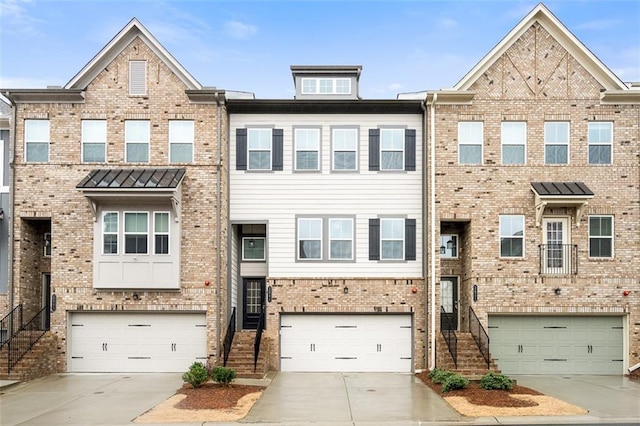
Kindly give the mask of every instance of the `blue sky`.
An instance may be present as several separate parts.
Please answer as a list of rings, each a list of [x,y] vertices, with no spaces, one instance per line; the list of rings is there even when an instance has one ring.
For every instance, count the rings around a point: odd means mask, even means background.
[[[0,88],[41,88],[51,85],[64,85],[135,16],[201,84],[225,89],[254,92],[258,98],[292,98],[294,93],[290,65],[363,65],[359,94],[366,99],[394,99],[397,93],[450,88],[511,30],[536,5],[537,1],[428,1],[369,1],[365,0],[335,1],[236,1],[84,0],[0,0]],[[546,6],[601,60],[625,82],[640,82],[640,0],[559,0],[545,2]]]

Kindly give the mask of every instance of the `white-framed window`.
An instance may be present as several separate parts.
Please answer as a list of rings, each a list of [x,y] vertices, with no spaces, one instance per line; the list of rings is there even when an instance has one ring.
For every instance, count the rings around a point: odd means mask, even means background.
[[[334,95],[351,94],[351,79],[347,78],[302,78],[302,94],[325,94]]]
[[[321,260],[323,251],[322,244],[322,224],[323,220],[320,218],[298,218],[298,224],[297,228],[298,234],[298,259],[305,260]]]
[[[334,128],[332,131],[332,166],[334,171],[353,171],[357,170],[358,162],[358,129],[354,128]]]
[[[251,128],[247,130],[248,167],[248,170],[271,170],[272,133],[272,129],[266,128]]]
[[[146,212],[124,212],[124,243],[125,245],[124,254],[148,254],[149,214]]]
[[[149,163],[150,141],[150,122],[147,120],[127,120],[125,123],[125,161],[132,163]]]
[[[502,164],[526,164],[526,131],[527,129],[526,122],[517,122],[501,122],[501,129],[502,159]]]
[[[81,128],[82,150],[82,162],[87,163],[101,163],[106,162],[107,130],[107,120],[82,120]]]
[[[169,254],[170,240],[169,242],[170,234],[170,227],[169,220],[170,216],[169,212],[154,212],[154,254]]]
[[[563,121],[551,121],[544,123],[545,160],[545,164],[569,164],[569,149],[570,127],[570,123]]]
[[[102,215],[102,253],[106,255],[118,254],[119,218],[118,212],[106,211]]]
[[[39,119],[26,119],[24,123],[25,125],[25,162],[49,162],[49,157],[50,129],[50,124],[49,120]]]
[[[398,218],[380,218],[380,260],[404,260],[404,253],[405,243],[404,239],[405,235],[405,226],[404,219]]]
[[[588,160],[589,164],[612,164],[613,129],[613,122],[588,122]]]
[[[404,170],[404,158],[405,136],[404,129],[392,129],[380,128],[380,170],[392,171],[395,170]]]
[[[51,234],[50,232],[46,232],[45,234],[44,232],[44,251],[43,255],[46,257],[51,257],[52,253],[52,245]]]
[[[458,123],[459,164],[482,164],[483,154],[483,122],[477,121],[462,121]]]
[[[458,258],[458,235],[454,234],[440,234],[440,258]]]
[[[242,238],[242,261],[266,261],[265,250],[265,237],[258,237],[248,236]]]
[[[511,257],[520,258],[524,257],[524,215],[500,215],[499,220],[500,255],[500,257]]]
[[[352,218],[329,218],[329,260],[352,260],[354,251],[354,222]]]
[[[320,129],[316,128],[296,128],[294,131],[295,156],[294,163],[295,170],[302,171],[318,171],[320,168]]]
[[[169,159],[170,163],[189,163],[193,162],[194,150],[194,121],[190,120],[169,120]]]
[[[135,96],[146,95],[147,90],[146,83],[146,61],[142,60],[133,60],[129,62],[129,94]]]
[[[594,215],[588,217],[589,229],[588,228],[589,240],[589,258],[613,258],[613,244],[614,220],[612,215]]]

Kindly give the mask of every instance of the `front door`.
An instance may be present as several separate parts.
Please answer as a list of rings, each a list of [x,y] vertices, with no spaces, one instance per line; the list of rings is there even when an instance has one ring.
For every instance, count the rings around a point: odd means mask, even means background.
[[[441,284],[441,330],[458,330],[458,281],[457,277],[441,277]]]
[[[51,298],[51,274],[46,273],[42,275],[42,302],[41,306],[44,310],[42,314],[42,324],[43,330],[50,330],[50,316],[51,308],[50,304]]]
[[[265,278],[243,278],[243,329],[247,329],[254,330],[258,328],[258,324],[264,313],[265,295]]]
[[[544,273],[551,274],[562,274],[571,272],[571,257],[569,231],[569,218],[543,218],[543,244],[545,249],[542,252]]]

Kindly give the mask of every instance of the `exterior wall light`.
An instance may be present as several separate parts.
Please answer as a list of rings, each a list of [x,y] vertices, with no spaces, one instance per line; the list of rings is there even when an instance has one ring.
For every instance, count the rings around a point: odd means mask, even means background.
[[[554,292],[556,295],[560,295],[561,293],[561,288],[557,287],[559,288],[555,288],[554,291]]]
[[[343,293],[346,294],[348,294],[349,290],[349,289],[346,285],[343,289]]]

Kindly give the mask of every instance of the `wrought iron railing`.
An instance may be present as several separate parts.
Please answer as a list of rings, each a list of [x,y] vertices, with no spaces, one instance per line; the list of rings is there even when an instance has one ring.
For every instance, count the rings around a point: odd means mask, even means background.
[[[446,343],[449,351],[452,357],[455,368],[457,368],[457,344],[458,340],[454,329],[455,327],[454,323],[450,315],[448,315],[443,306],[441,306],[440,329]]]
[[[31,349],[46,332],[48,328],[46,321],[46,317],[49,307],[45,306],[29,321],[21,327],[19,331],[6,342],[8,354],[8,368],[7,373],[10,373],[12,369],[26,353],[28,353]]]
[[[226,334],[224,339],[223,346],[223,365],[226,366],[231,349],[232,343],[235,335],[236,327],[236,307],[232,307],[232,312]]]
[[[539,245],[540,265],[540,274],[545,275],[574,275],[578,273],[578,250],[577,245],[567,244],[543,244]]]
[[[264,327],[265,307],[263,304],[262,308],[256,331],[256,334],[254,342],[254,373],[257,369],[257,365],[260,349],[263,329]]]
[[[23,324],[23,307],[21,303],[15,307],[6,315],[0,320],[0,348],[19,331]]]
[[[488,335],[471,306],[469,306],[469,329],[471,334],[483,357],[486,363],[488,369],[490,366],[489,338]]]

